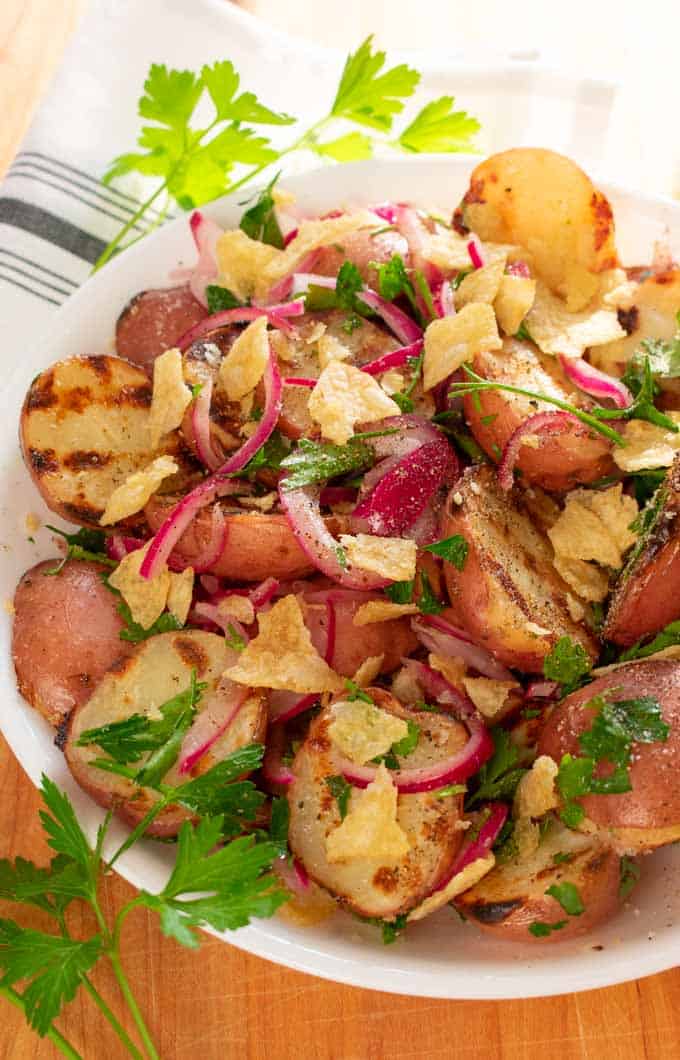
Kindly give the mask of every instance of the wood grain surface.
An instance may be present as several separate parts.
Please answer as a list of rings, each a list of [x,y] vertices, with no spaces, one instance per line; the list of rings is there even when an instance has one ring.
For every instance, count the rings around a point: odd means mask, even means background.
[[[676,970],[614,988],[558,998],[505,1002],[449,1002],[390,996],[332,984],[283,969],[206,937],[199,956],[161,937],[151,916],[139,910],[129,918],[123,940],[123,960],[165,1060],[266,1060],[385,1060],[517,1060],[543,1055],[566,1060],[633,1060],[677,1057],[680,1051],[680,971]],[[0,175],[9,166],[85,0],[2,0],[0,7]],[[38,821],[39,796],[0,736],[0,857],[24,856],[40,862],[49,858]],[[85,1057],[112,1060],[124,1055],[117,1041],[86,995],[75,1000],[58,1023],[61,1030]],[[50,1060],[59,1055],[49,1042],[37,1039],[14,1010],[0,999],[0,1060]],[[103,965],[92,978],[119,1014],[125,1011],[114,979]],[[104,883],[105,908],[117,908],[132,896],[132,888],[115,877]],[[75,934],[91,932],[93,926],[86,914],[70,924]],[[18,917],[24,924],[42,928],[40,916],[27,912]],[[0,902],[0,916],[16,915],[16,910]],[[248,0],[248,9],[258,11],[258,0]]]

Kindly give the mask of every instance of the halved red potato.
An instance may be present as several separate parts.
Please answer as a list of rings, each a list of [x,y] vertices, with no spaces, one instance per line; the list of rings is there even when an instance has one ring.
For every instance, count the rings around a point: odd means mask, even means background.
[[[677,779],[680,762],[680,662],[668,658],[632,663],[616,668],[563,700],[548,718],[539,738],[538,754],[550,755],[558,764],[564,754],[580,754],[579,736],[591,727],[596,711],[587,705],[595,696],[606,696],[610,701],[627,700],[647,696],[659,701],[664,721],[671,727],[668,738],[665,742],[634,743],[629,770],[632,790],[623,794],[588,795],[579,800],[587,814],[583,829],[594,831],[621,853],[637,853],[680,840],[680,786]]]
[[[445,506],[441,529],[443,538],[461,534],[468,543],[468,555],[462,571],[450,563],[444,562],[445,580],[453,608],[472,637],[507,665],[531,673],[542,673],[544,659],[560,637],[567,636],[581,644],[594,661],[598,654],[597,642],[589,632],[570,617],[567,601],[567,588],[555,572],[552,563],[552,549],[546,537],[538,531],[521,504],[520,495],[504,493],[498,485],[495,470],[487,465],[468,468],[458,481]]]
[[[566,491],[579,484],[586,484],[612,473],[615,469],[611,454],[611,443],[582,424],[576,423],[567,430],[553,435],[541,434],[539,446],[522,445],[515,466],[522,475],[522,481],[554,491]],[[547,395],[570,403],[586,411],[594,404],[575,389],[564,374],[556,358],[541,353],[533,344],[506,338],[500,351],[482,352],[475,357],[474,370],[486,379]],[[554,406],[519,395],[498,390],[464,396],[465,417],[475,438],[489,456],[497,462],[509,438],[530,417],[538,413],[555,411]]]
[[[313,572],[314,568],[300,548],[284,515],[279,513],[248,512],[222,504],[227,526],[226,544],[222,555],[210,568],[211,573],[227,579],[241,582],[260,581],[269,576],[285,580],[304,576]],[[200,511],[180,539],[174,553],[188,563],[204,552],[210,538],[212,523],[211,507],[206,507]],[[176,495],[155,495],[145,507],[145,515],[151,531],[155,532],[181,498]]]
[[[132,653],[112,666],[88,701],[77,708],[71,717],[65,751],[67,763],[76,781],[102,806],[113,809],[117,815],[130,824],[138,823],[158,799],[158,793],[119,775],[100,769],[93,764],[93,760],[107,755],[96,744],[78,745],[79,737],[88,730],[124,720],[136,714],[155,717],[160,706],[190,687],[192,669],[196,671],[197,680],[208,684],[197,706],[198,717],[216,690],[224,670],[235,661],[235,653],[227,647],[223,637],[195,630],[157,635],[137,645]],[[261,691],[250,691],[233,725],[210,750],[210,756],[200,760],[192,772],[195,776],[215,764],[232,751],[261,739],[266,722],[266,704]],[[176,834],[183,821],[191,818],[191,812],[179,806],[170,806],[157,817],[148,830],[152,835],[167,836]],[[169,786],[183,781],[176,762],[163,780]],[[144,762],[144,756],[132,765],[140,769]]]
[[[150,371],[156,357],[175,345],[182,335],[206,316],[208,311],[194,298],[188,285],[162,289],[151,289],[140,292],[130,300],[120,314],[116,326],[116,347],[118,355]]]
[[[338,594],[332,605],[335,626],[333,634],[333,651],[328,663],[335,671],[345,677],[352,677],[363,662],[370,657],[384,655],[380,673],[390,673],[400,665],[401,658],[410,655],[419,644],[412,630],[409,617],[400,618],[358,626],[352,620],[361,606],[372,600],[385,600],[380,593],[349,594],[345,600]],[[325,604],[312,600],[305,600],[303,595],[303,604],[305,620],[315,643],[325,642],[328,622],[328,610]]]
[[[583,836],[554,821],[541,839],[539,847],[531,857],[523,859],[517,857],[497,865],[473,887],[453,900],[456,908],[484,931],[501,940],[529,942],[559,942],[587,933],[615,912],[619,905],[620,857],[594,836]],[[546,893],[549,888],[565,883],[575,885],[585,909],[580,915],[568,915],[556,899]],[[544,936],[537,937],[528,929],[535,923],[546,924],[564,923],[563,927]]]
[[[357,267],[367,286],[377,287],[377,272],[372,263],[384,264],[396,253],[407,262],[409,250],[407,240],[399,233],[393,230],[373,232],[367,228],[349,233],[343,237],[341,244],[324,246],[320,249],[313,270],[317,274],[336,276],[345,261],[349,261]],[[377,217],[377,225],[382,224]]]
[[[391,919],[412,909],[429,896],[451,865],[461,845],[464,831],[456,827],[462,816],[462,800],[460,796],[437,797],[436,792],[398,796],[397,821],[409,838],[410,850],[403,857],[386,863],[366,857],[330,864],[326,855],[325,837],[342,823],[337,803],[325,781],[339,773],[336,754],[327,731],[333,717],[329,706],[312,723],[306,738],[296,754],[292,767],[295,778],[288,791],[290,812],[289,843],[293,854],[301,861],[310,877],[333,894],[347,907],[364,916]],[[464,745],[468,737],[464,727],[448,715],[409,712],[391,694],[380,688],[367,688],[376,706],[420,726],[420,737],[415,749],[402,763],[414,768],[424,767],[449,757]],[[348,805],[351,813],[353,794]]]
[[[189,386],[202,385],[211,380],[215,383],[221,360],[226,356],[242,329],[237,326],[231,325],[207,333],[189,347],[183,355],[183,376]],[[223,389],[215,385],[212,394],[210,409],[210,433],[225,453],[237,449],[244,441],[241,431],[244,417],[239,402],[229,401]],[[187,408],[181,427],[182,435],[193,454],[197,455],[193,426],[194,403]]]
[[[617,644],[627,647],[639,640],[655,633],[680,617],[680,456],[678,456],[664,483],[658,496],[658,512],[653,524],[644,534],[644,542],[634,550],[632,558],[620,575],[612,597],[602,635]]]
[[[15,592],[12,652],[19,690],[25,699],[56,727],[62,724],[74,708],[86,701],[104,674],[117,658],[128,655],[132,646],[119,638],[124,624],[117,610],[117,597],[104,586],[102,577],[108,570],[99,564],[77,560],[66,561],[57,576],[48,574],[62,562],[54,558],[38,564],[23,575]]]
[[[147,465],[155,454],[150,451],[148,421],[153,391],[148,378],[142,369],[118,357],[98,355],[72,358],[58,362],[35,378],[27,392],[20,420],[20,439],[24,460],[43,499],[49,508],[71,522],[97,527],[110,495],[132,473]],[[179,483],[193,466],[177,431],[163,439],[162,450],[174,456],[181,470],[175,479]]]
[[[614,239],[614,222],[611,207],[605,196],[595,188],[588,176],[571,160],[551,150],[521,147],[494,154],[479,164],[472,172],[468,189],[455,216],[484,240],[514,244],[527,248],[538,272],[557,294],[575,297],[589,277],[617,265],[617,256]]]

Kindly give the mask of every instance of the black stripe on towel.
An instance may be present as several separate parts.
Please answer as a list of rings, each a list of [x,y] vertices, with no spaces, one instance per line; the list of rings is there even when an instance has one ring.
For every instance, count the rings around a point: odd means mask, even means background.
[[[0,276],[0,281],[4,281],[33,295],[38,297],[47,302],[60,307],[61,302],[23,283],[22,283],[0,271]],[[2,267],[2,263],[0,263],[0,270]]]
[[[22,229],[59,247],[94,265],[107,246],[106,242],[69,222],[32,203],[10,197],[0,197],[0,222]]]
[[[79,283],[60,273],[54,271],[35,261],[8,249],[0,246],[0,255],[5,255],[53,278],[69,285],[74,288],[78,287]]]

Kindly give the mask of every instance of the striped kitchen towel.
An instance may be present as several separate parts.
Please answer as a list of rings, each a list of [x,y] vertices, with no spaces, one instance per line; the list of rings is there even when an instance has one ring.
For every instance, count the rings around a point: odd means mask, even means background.
[[[105,246],[132,216],[149,192],[142,178],[131,177],[111,187],[99,181],[112,157],[133,147],[138,129],[136,105],[150,63],[160,61],[179,68],[199,68],[204,63],[227,57],[234,62],[244,87],[255,91],[266,104],[313,121],[335,91],[344,58],[340,52],[311,45],[274,30],[223,0],[93,0],[66,54],[65,59],[0,190],[0,306],[9,349],[15,353],[49,327],[50,314],[84,282]],[[588,164],[598,165],[615,93],[608,82],[579,79],[544,68],[528,54],[474,58],[457,55],[396,55],[395,60],[406,58],[424,72],[421,95],[455,94],[460,105],[480,118],[483,130],[480,148],[486,151],[523,143],[539,143],[561,149]],[[144,233],[155,217],[153,210],[132,228],[133,236]],[[315,162],[307,156],[293,160],[295,169]]]

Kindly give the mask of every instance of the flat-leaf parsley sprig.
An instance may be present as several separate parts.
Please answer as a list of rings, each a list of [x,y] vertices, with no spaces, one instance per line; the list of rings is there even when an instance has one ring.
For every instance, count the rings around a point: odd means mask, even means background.
[[[262,127],[295,125],[298,119],[265,106],[252,92],[240,92],[240,76],[228,59],[203,67],[200,72],[169,69],[163,64],[151,65],[137,109],[144,122],[137,143],[140,150],[123,153],[114,160],[103,179],[105,183],[132,172],[161,181],[105,249],[95,265],[95,270],[141,236],[125,239],[159,200],[164,203],[151,227],[162,221],[172,200],[184,209],[191,209],[242,187],[271,165],[296,151],[311,151],[319,157],[344,162],[370,158],[377,144],[408,153],[471,151],[480,123],[464,111],[454,111],[454,97],[444,96],[427,103],[402,132],[393,137],[393,124],[422,79],[420,73],[403,63],[385,70],[386,53],[374,50],[370,36],[346,60],[336,94],[328,113],[282,147],[275,146]],[[200,118],[209,102],[213,115],[207,123]],[[347,125],[361,127],[344,132]],[[328,136],[336,128],[340,134]]]

